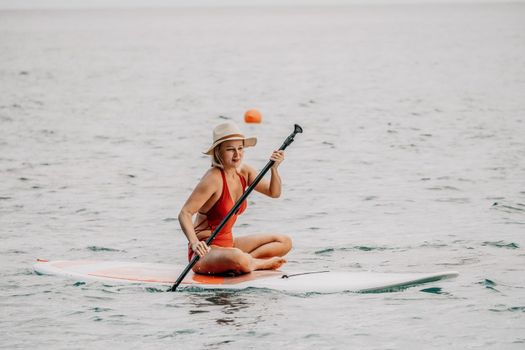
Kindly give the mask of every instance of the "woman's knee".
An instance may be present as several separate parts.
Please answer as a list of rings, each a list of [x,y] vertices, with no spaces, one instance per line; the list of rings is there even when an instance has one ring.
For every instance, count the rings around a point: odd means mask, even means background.
[[[233,252],[230,255],[230,263],[234,271],[238,273],[247,273],[252,271],[252,258],[250,254],[248,254],[237,248],[234,248]]]
[[[283,245],[283,249],[286,250],[286,253],[290,251],[292,248],[292,240],[289,236],[285,235],[281,235],[279,236],[279,240]]]

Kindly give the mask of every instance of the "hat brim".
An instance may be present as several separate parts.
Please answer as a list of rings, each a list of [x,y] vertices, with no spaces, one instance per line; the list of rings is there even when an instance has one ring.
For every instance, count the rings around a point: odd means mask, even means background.
[[[218,146],[222,143],[226,141],[240,140],[244,141],[244,147],[252,147],[256,145],[257,143],[257,138],[255,137],[246,137],[248,138],[241,137],[235,136],[237,137],[233,137],[219,140],[214,143],[207,151],[203,152],[203,153],[208,155],[212,155],[213,153],[214,148]]]

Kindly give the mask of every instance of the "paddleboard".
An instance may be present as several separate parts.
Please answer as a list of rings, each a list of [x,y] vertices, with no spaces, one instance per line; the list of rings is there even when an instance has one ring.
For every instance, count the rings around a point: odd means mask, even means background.
[[[202,275],[190,272],[183,281],[178,289],[194,288],[239,290],[249,288],[263,288],[296,293],[332,293],[348,291],[353,292],[377,292],[401,290],[412,286],[459,276],[456,271],[446,271],[430,273],[398,273],[309,271],[288,272],[271,270],[262,270],[238,276],[224,276]],[[162,285],[172,285],[182,271],[184,267],[170,264],[113,261],[80,260],[76,261],[59,260],[55,261],[39,260],[34,266],[34,270],[37,274],[63,276],[79,281],[102,281],[114,284],[130,283]]]

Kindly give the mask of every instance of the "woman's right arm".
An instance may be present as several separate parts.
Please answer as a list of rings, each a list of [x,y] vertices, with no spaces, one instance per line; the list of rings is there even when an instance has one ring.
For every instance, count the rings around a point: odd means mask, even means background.
[[[202,242],[198,239],[193,226],[192,218],[198,211],[213,195],[217,190],[217,182],[214,181],[212,172],[210,170],[197,185],[187,200],[179,213],[178,218],[181,228],[188,240],[193,251],[201,257],[205,255],[210,249],[203,240]]]

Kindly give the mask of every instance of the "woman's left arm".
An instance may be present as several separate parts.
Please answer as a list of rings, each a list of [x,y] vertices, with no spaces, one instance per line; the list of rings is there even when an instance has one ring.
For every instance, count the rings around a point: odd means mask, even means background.
[[[255,190],[268,196],[274,198],[280,197],[282,188],[281,183],[281,179],[278,170],[279,165],[281,164],[284,159],[284,151],[281,150],[273,152],[270,158],[274,163],[270,170],[271,170],[271,176],[270,181],[263,179],[259,182],[255,188]],[[248,171],[248,183],[251,184],[255,179],[257,175],[256,171],[252,167],[247,167]]]

